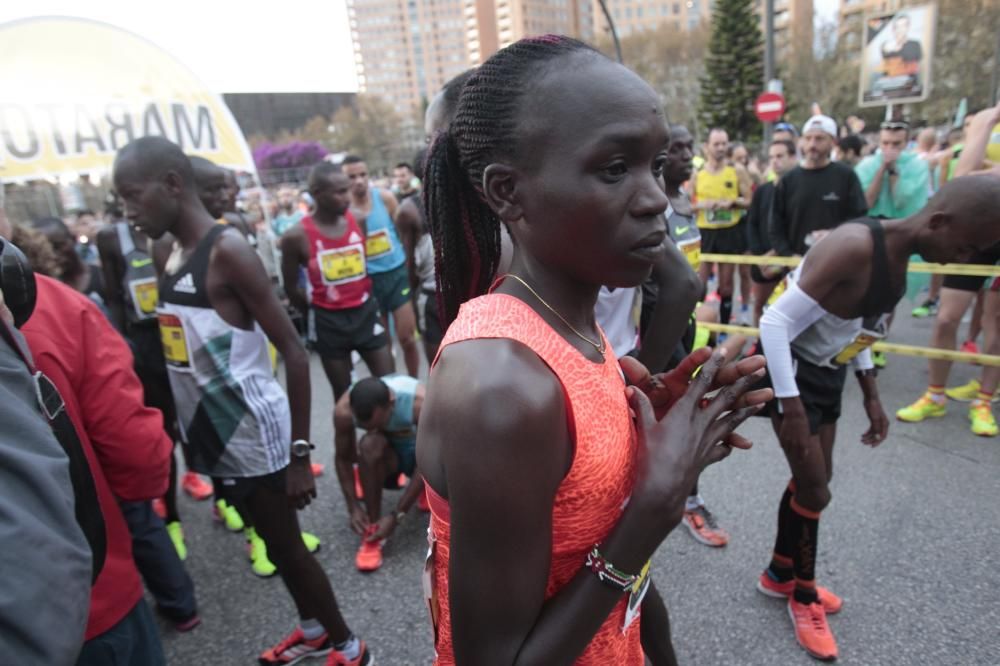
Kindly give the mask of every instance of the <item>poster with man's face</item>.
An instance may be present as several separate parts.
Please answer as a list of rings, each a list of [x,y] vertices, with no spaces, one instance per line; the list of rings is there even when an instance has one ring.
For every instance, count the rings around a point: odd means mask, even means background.
[[[934,35],[936,22],[936,4],[929,4],[913,6],[891,13],[868,15],[865,20],[861,68],[859,104],[864,107],[924,101],[929,94]]]

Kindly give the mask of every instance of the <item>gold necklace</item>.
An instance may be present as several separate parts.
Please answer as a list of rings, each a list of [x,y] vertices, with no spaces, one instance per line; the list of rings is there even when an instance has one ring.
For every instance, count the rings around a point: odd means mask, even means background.
[[[508,272],[507,276],[514,279],[520,283],[551,312],[556,316],[575,334],[580,338],[592,346],[603,356],[605,352],[606,346],[603,338],[597,343],[585,336],[539,295],[525,280],[514,274]]]

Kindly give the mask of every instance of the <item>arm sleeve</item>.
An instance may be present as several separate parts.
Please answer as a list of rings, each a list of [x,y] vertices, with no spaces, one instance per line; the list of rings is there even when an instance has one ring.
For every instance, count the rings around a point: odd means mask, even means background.
[[[769,308],[760,321],[760,339],[762,343],[773,388],[777,398],[786,398],[798,396],[799,392],[796,383],[790,344],[799,331],[803,330],[823,316],[825,312],[819,304],[793,282],[781,297]]]
[[[75,517],[73,489],[66,455],[38,411],[33,383],[24,363],[0,337],[0,506],[0,571],[4,572],[4,592],[0,596],[0,649],[7,664],[69,664],[74,662],[83,643],[90,602],[91,558],[89,546]]]
[[[866,347],[851,360],[851,365],[854,370],[859,371],[869,370],[874,368],[874,364],[871,347]]]
[[[124,341],[96,308],[88,303],[81,316],[81,348],[90,352],[84,355],[84,368],[79,378],[76,391],[84,426],[109,484],[115,495],[124,500],[139,501],[158,497],[166,492],[173,444],[164,431],[162,413],[143,404],[143,388],[133,369],[132,355]]]
[[[794,254],[794,249],[791,243],[789,222],[787,216],[787,209],[786,200],[788,190],[784,182],[779,180],[776,185],[768,217],[768,232],[772,246],[778,256],[790,256]]]

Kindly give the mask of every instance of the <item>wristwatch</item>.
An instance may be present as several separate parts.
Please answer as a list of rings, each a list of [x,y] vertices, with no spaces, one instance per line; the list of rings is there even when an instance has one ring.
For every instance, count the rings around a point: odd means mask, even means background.
[[[291,443],[291,456],[298,458],[307,458],[315,447],[315,446],[306,440],[302,439],[297,439]]]
[[[395,519],[397,524],[400,524],[406,516],[406,512],[401,510],[395,512]]]

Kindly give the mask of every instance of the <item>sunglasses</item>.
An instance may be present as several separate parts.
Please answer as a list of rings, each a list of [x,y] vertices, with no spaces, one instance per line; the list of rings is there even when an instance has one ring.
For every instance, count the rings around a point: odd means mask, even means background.
[[[909,130],[909,124],[904,121],[885,121],[880,124],[880,130],[891,130],[895,131],[900,130]]]

